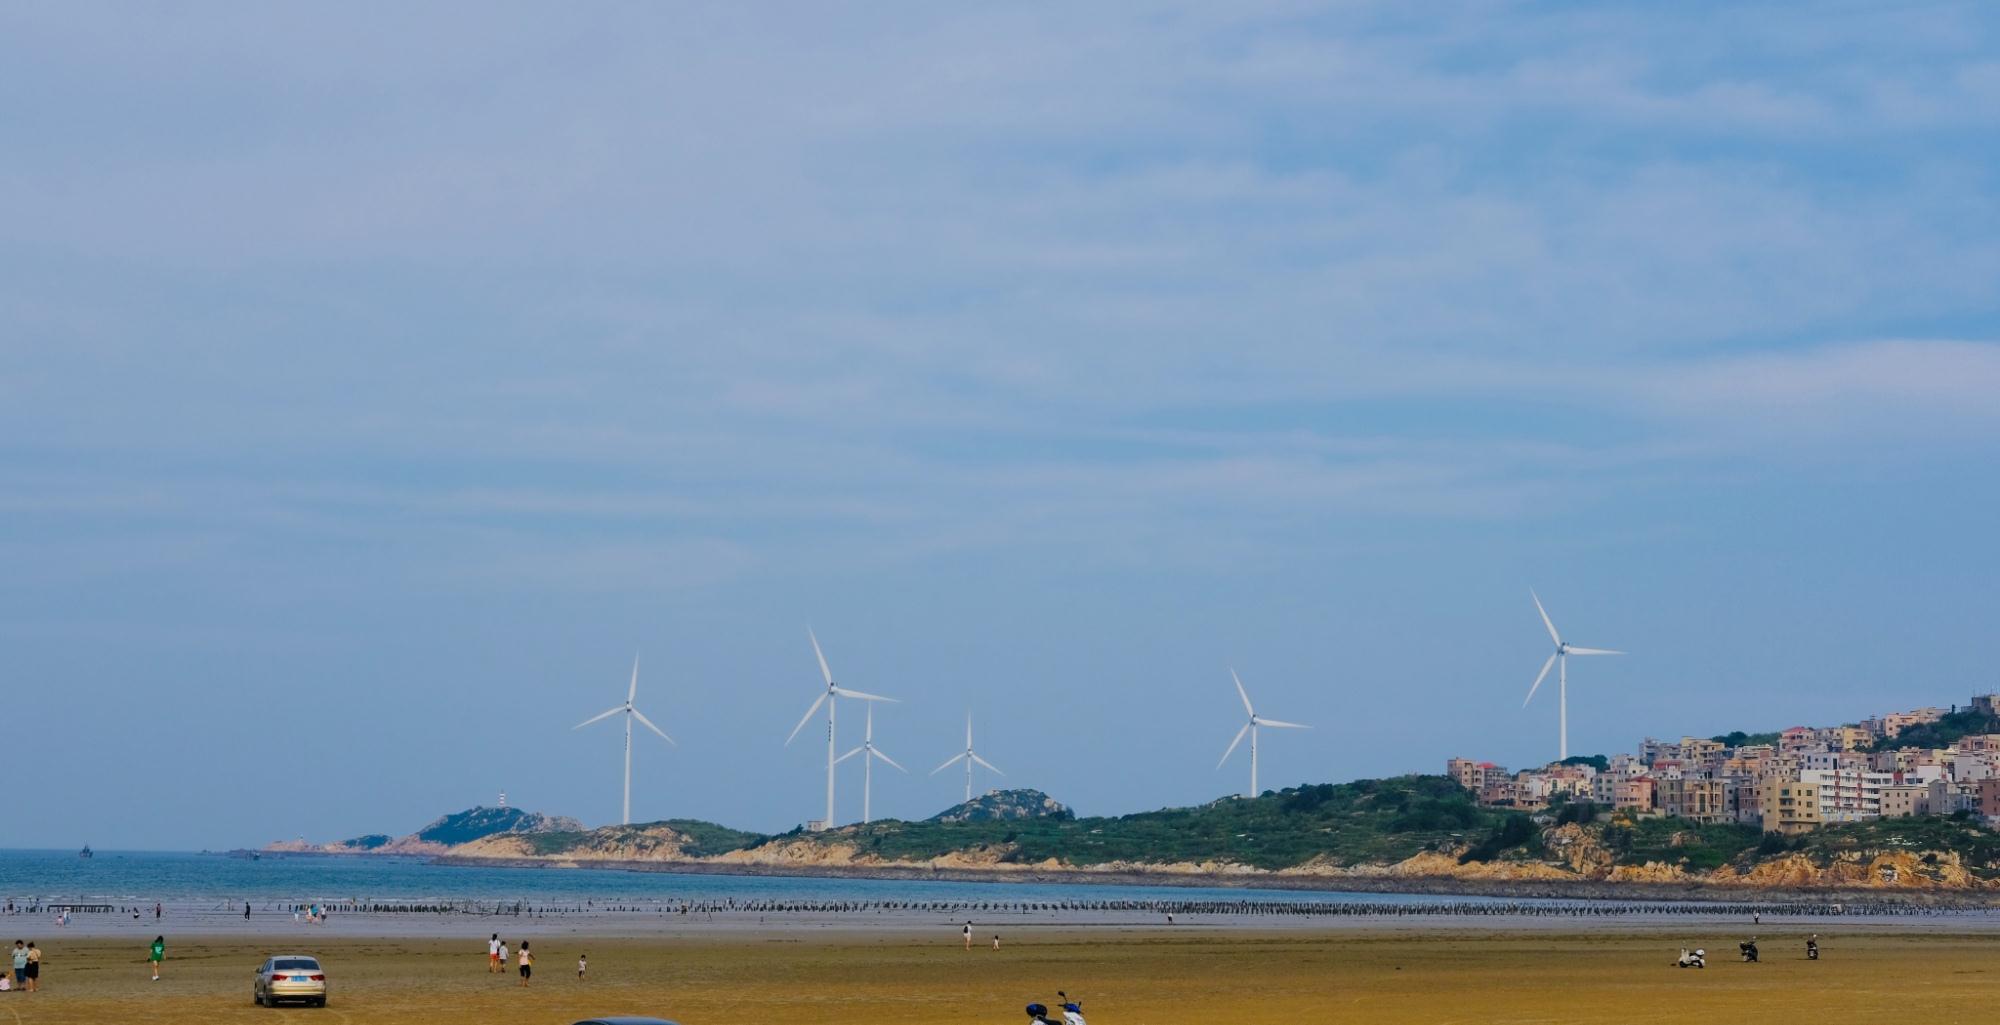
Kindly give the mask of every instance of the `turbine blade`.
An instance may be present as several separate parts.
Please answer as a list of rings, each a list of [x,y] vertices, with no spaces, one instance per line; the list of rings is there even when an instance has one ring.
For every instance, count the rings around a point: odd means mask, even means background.
[[[969,757],[978,764],[999,775],[1006,775],[1004,772],[981,757],[975,754],[968,752]]]
[[[907,773],[908,770],[903,767],[879,749],[875,748],[871,748],[871,753],[876,757],[900,771]]]
[[[669,743],[678,745],[673,739],[635,708],[632,708],[632,714],[637,720]]]
[[[786,743],[787,747],[803,727],[813,716],[828,698],[828,694],[822,693],[816,699],[787,739]]]
[[[635,653],[635,659],[632,671],[630,686],[628,690],[628,704],[636,700],[636,686],[639,663],[638,657]]]
[[[1246,710],[1246,714],[1255,715],[1253,707],[1245,689],[1236,673],[1232,667],[1231,675],[1243,704]]]
[[[1583,648],[1571,646],[1567,652],[1572,655],[1621,655],[1626,653],[1622,651],[1609,649]]]
[[[863,747],[857,747],[835,758],[834,764],[839,764],[858,754],[862,753],[866,749]]]
[[[572,728],[578,729],[609,717],[625,710],[623,705],[615,707],[588,719]]]
[[[826,683],[831,687],[833,683],[833,678],[825,658],[810,627],[809,636]]]
[[[955,764],[968,756],[963,752],[954,756],[933,770],[932,776]]]
[[[1218,770],[1224,764],[1250,729],[1251,724],[1246,722],[1239,730],[1217,765]]]
[[[1554,643],[1560,645],[1562,641],[1557,631],[1534,591],[1531,588],[1531,596],[1543,621]]]
[[[1260,718],[1257,725],[1267,727],[1310,729],[1311,727],[1307,725],[1275,720]]]
[[[867,701],[898,703],[898,699],[891,698],[855,691],[836,686],[832,688],[832,693],[842,697]]]
[[[1529,703],[1557,659],[1557,654],[1551,654],[1545,662],[1534,682],[1523,703],[1524,708]]]
[[[968,711],[966,722],[966,746],[969,752],[973,746],[972,731],[972,714]]]

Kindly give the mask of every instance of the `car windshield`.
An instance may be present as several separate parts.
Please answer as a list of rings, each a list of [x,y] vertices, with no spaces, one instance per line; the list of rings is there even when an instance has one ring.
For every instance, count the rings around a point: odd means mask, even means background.
[[[317,970],[320,966],[315,960],[306,958],[283,958],[274,960],[273,970],[281,971],[294,970]]]

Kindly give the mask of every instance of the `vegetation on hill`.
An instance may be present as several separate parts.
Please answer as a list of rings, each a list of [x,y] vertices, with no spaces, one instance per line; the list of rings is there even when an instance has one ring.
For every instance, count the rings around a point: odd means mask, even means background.
[[[1319,857],[1338,865],[1396,862],[1427,849],[1454,848],[1524,814],[1479,807],[1468,792],[1443,776],[1409,776],[1392,779],[1306,786],[1267,793],[1255,799],[1225,798],[1200,807],[1168,809],[1116,817],[1046,818],[1007,821],[923,822],[884,821],[803,836],[817,842],[846,842],[885,859],[925,860],[959,852],[991,852],[1004,862],[1031,864],[1053,859],[1076,867],[1115,863],[1230,862],[1268,869],[1292,867]]]
[[[987,821],[1018,820],[1041,818],[1074,819],[1074,812],[1040,791],[1031,789],[1012,789],[992,791],[949,808],[928,820],[932,822]]]
[[[1732,747],[1755,746],[1774,746],[1778,744],[1781,734],[1777,732],[1746,733],[1740,730],[1715,736],[1710,740]]]
[[[1606,772],[1609,768],[1609,760],[1607,756],[1600,754],[1571,756],[1561,760],[1558,764],[1566,766],[1579,765],[1588,765],[1599,772]]]
[[[347,840],[341,843],[340,846],[356,850],[373,850],[388,845],[394,838],[386,834],[369,834]]]
[[[545,815],[516,808],[476,807],[441,817],[417,832],[414,838],[424,842],[452,846],[500,833],[528,833],[565,830],[581,831],[582,827],[576,820]]]
[[[755,846],[770,838],[762,834],[734,829],[706,821],[686,819],[671,819],[658,822],[608,826],[590,830],[582,829],[539,831],[522,836],[522,840],[531,854],[540,856],[561,855],[594,848],[625,847],[641,851],[664,844],[659,832],[661,826],[677,834],[680,854],[687,857],[709,857]]]
[[[1946,714],[1936,722],[1919,724],[1905,728],[1894,738],[1880,738],[1870,750],[1891,750],[1907,748],[1939,748],[1950,747],[1963,737],[2000,733],[2000,719],[1980,712],[1969,707]]]

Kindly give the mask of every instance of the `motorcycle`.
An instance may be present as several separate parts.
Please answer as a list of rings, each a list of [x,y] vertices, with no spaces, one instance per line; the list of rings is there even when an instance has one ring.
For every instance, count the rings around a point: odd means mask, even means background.
[[[1754,938],[1750,941],[1739,944],[1742,960],[1747,963],[1758,962],[1759,958],[1757,947]]]
[[[1808,939],[1806,943],[1806,955],[1808,960],[1816,962],[1819,958],[1819,947],[1815,936]]]
[[[1683,947],[1675,967],[1684,968],[1705,968],[1705,950],[1698,948],[1691,952]]]

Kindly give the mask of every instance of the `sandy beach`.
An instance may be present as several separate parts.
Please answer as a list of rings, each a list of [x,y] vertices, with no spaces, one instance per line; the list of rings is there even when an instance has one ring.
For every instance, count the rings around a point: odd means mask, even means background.
[[[1349,929],[1332,931],[1098,928],[1002,929],[1002,949],[992,950],[988,928],[966,952],[955,931],[744,929],[721,935],[624,938],[585,935],[524,922],[501,931],[511,940],[529,939],[539,957],[533,986],[488,973],[480,927],[457,939],[322,935],[172,936],[163,981],[149,982],[140,941],[107,937],[37,936],[47,956],[41,994],[0,993],[0,1020],[35,1023],[271,1021],[294,1015],[345,1023],[562,1023],[606,1013],[655,1014],[685,1023],[842,1022],[876,1018],[915,1023],[1023,1021],[1022,1005],[1064,989],[1081,996],[1094,1023],[1313,1022],[1661,1023],[1731,1021],[1843,1023],[1912,1020],[1940,1023],[1985,1021],[2000,982],[2000,938],[1889,927],[1821,929],[1824,959],[1803,960],[1803,927],[1775,926],[1761,930],[1764,963],[1738,963],[1734,943],[1749,930],[1721,925],[1614,930]],[[270,1010],[253,1006],[248,993],[252,970],[265,955],[297,951],[322,957],[333,984],[330,1008]],[[1705,945],[1712,959],[1706,971],[1678,970],[1668,964],[1683,943]],[[579,953],[589,954],[591,978],[579,983],[573,969]]]

